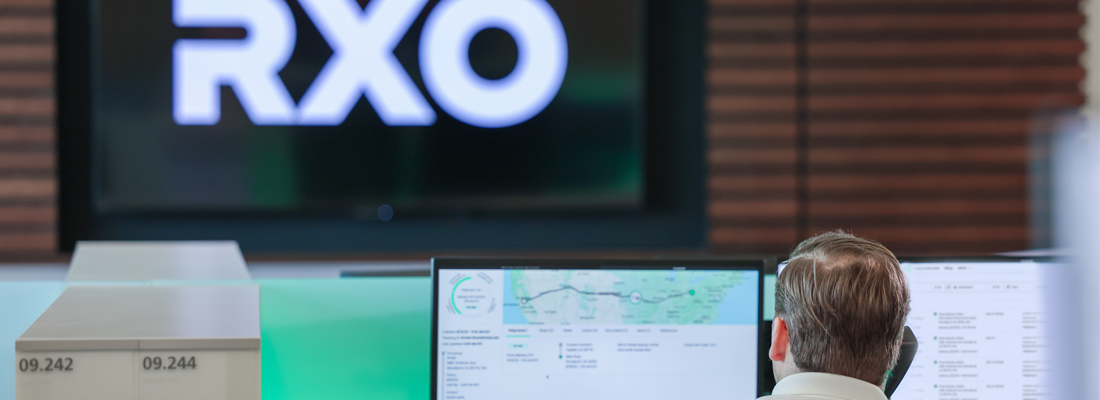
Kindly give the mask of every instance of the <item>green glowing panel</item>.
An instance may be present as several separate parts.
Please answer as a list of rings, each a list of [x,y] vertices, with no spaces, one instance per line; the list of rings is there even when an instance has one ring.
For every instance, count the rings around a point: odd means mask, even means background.
[[[429,278],[362,278],[333,280],[261,280],[261,314],[263,355],[263,399],[268,400],[291,399],[419,399],[429,398],[430,368],[430,305],[431,282]]]

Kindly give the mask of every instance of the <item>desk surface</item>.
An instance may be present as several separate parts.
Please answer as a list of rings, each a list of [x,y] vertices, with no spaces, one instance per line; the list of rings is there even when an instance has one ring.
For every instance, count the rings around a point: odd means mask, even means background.
[[[236,241],[210,241],[158,242],[149,241],[129,242],[96,241],[77,243],[66,280],[95,282],[108,280],[133,281],[199,279],[206,280],[246,280],[250,278],[245,261]]]
[[[350,278],[344,279],[261,280],[218,283],[223,284],[255,284],[261,287],[262,391],[264,400],[299,399],[422,399],[429,397],[430,278]],[[54,282],[0,282],[0,400],[14,399],[14,342],[50,305],[70,284]]]

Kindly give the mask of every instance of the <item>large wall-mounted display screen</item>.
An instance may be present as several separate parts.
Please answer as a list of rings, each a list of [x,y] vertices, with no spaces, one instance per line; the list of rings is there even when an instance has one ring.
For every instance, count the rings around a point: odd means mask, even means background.
[[[641,0],[209,0],[97,0],[91,9],[90,94],[93,206],[97,214],[221,212],[232,211],[296,212],[372,210],[385,203],[402,212],[511,212],[597,209],[638,210],[645,205],[646,104],[645,3]]]

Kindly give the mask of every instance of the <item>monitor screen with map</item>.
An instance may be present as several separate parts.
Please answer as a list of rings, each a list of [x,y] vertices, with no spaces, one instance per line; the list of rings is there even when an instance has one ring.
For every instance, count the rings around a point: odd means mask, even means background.
[[[433,282],[432,399],[443,400],[575,399],[580,400],[622,398],[636,400],[680,398],[753,400],[758,396],[757,379],[763,260],[710,261],[692,260],[547,260],[433,259]]]

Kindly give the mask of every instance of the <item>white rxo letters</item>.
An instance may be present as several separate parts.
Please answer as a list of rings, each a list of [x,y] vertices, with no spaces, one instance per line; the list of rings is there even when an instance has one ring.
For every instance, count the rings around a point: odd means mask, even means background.
[[[277,74],[290,58],[296,38],[296,29],[291,11],[283,0],[178,0],[174,2],[173,20],[176,25],[186,27],[238,26],[246,28],[247,36],[244,40],[207,40],[185,39],[176,41],[173,50],[173,83],[174,119],[180,125],[214,125],[221,119],[220,85],[228,85],[232,87],[252,122],[259,125],[286,125],[295,123],[295,105],[285,86]]]
[[[337,125],[343,122],[363,92],[384,123],[388,125],[432,125],[437,116],[394,55],[393,51],[426,4],[428,0],[371,0],[362,11],[355,0],[300,0],[301,4],[333,50],[334,54],[301,100],[301,125]]]
[[[220,120],[220,86],[229,85],[236,93],[251,121],[259,125],[340,125],[364,94],[385,124],[392,126],[424,126],[434,124],[438,117],[393,53],[428,0],[371,0],[362,11],[355,0],[298,0],[334,52],[297,107],[278,74],[289,60],[296,41],[296,29],[292,13],[284,0],[174,0],[173,20],[178,27],[245,27],[248,36],[241,40],[179,39],[174,46],[173,115],[179,125],[214,125]],[[459,120],[478,127],[497,128],[517,125],[544,111],[559,91],[567,69],[568,53],[564,28],[554,9],[544,0],[442,0],[428,17],[420,39],[419,58],[424,84],[442,109]],[[508,76],[495,81],[480,77],[471,67],[468,56],[470,42],[477,33],[488,28],[501,28],[515,39],[519,55],[516,66]]]
[[[435,100],[447,113],[470,125],[492,128],[512,126],[530,119],[545,109],[560,89],[565,75],[567,63],[567,47],[564,29],[554,10],[543,0],[443,0],[435,8],[425,24],[420,43],[421,70],[425,84]],[[499,28],[509,33],[516,42],[519,56],[515,68],[508,76],[496,81],[484,79],[472,69],[468,57],[469,44],[477,33],[488,28]]]

